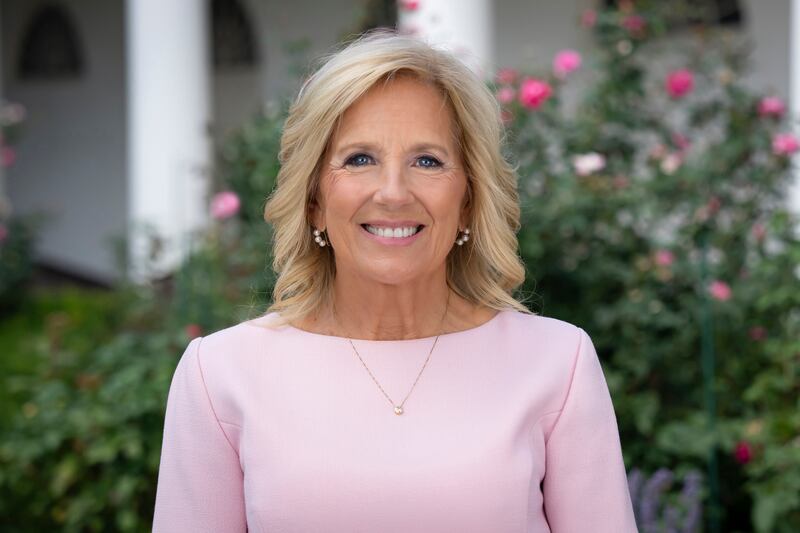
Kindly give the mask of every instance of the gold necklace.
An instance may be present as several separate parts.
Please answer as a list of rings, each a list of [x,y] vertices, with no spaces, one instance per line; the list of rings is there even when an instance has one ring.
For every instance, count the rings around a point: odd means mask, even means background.
[[[428,362],[441,334],[436,337],[423,366],[408,393],[400,404],[396,405],[391,399],[377,380],[364,361],[352,341],[348,336],[348,340],[355,353],[377,386],[392,406],[396,415],[400,415],[404,413],[404,405],[417,383]],[[440,323],[440,331],[449,306],[450,291],[448,287],[448,293],[445,310]],[[339,324],[334,305],[333,310],[334,318],[337,324]]]

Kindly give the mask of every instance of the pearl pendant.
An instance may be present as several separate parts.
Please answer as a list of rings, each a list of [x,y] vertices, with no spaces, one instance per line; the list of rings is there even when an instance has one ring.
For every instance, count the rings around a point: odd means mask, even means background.
[[[395,414],[400,415],[404,412],[402,407],[400,406],[395,406],[394,409]]]

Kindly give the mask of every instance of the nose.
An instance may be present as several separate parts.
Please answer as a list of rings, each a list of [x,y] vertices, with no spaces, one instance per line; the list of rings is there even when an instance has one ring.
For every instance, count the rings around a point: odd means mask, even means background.
[[[403,205],[413,202],[413,197],[410,187],[410,181],[411,177],[401,163],[395,161],[386,163],[381,170],[378,189],[375,192],[374,199],[376,203],[387,205]]]

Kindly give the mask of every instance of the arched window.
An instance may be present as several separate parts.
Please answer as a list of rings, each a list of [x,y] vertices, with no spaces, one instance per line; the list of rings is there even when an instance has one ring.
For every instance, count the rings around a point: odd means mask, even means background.
[[[23,35],[17,71],[20,79],[47,79],[77,77],[82,73],[84,66],[83,55],[76,28],[65,8],[57,4],[48,4],[40,8],[34,14]]]
[[[257,51],[253,31],[242,5],[238,0],[212,0],[212,37],[213,63],[216,68],[251,66],[257,64]]]

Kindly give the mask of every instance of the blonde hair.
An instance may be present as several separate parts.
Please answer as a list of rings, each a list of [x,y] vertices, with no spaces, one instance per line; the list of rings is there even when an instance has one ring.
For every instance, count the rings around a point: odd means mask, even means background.
[[[517,254],[520,211],[515,169],[504,159],[501,152],[503,128],[498,104],[486,85],[467,67],[450,53],[436,49],[414,38],[400,35],[392,30],[380,29],[363,34],[340,50],[322,58],[323,64],[303,85],[291,107],[282,134],[279,160],[281,164],[276,186],[265,206],[264,219],[273,224],[273,268],[278,275],[273,292],[273,302],[265,313],[280,312],[280,320],[273,325],[283,325],[311,314],[331,301],[336,266],[331,246],[320,247],[313,239],[308,209],[318,193],[321,165],[333,131],[344,112],[373,86],[398,74],[410,74],[437,87],[446,98],[455,118],[455,128],[468,179],[468,200],[471,204],[470,239],[464,246],[454,245],[446,259],[447,283],[457,294],[473,303],[500,310],[512,308],[525,313],[532,312],[511,295],[525,280],[525,265]]]

